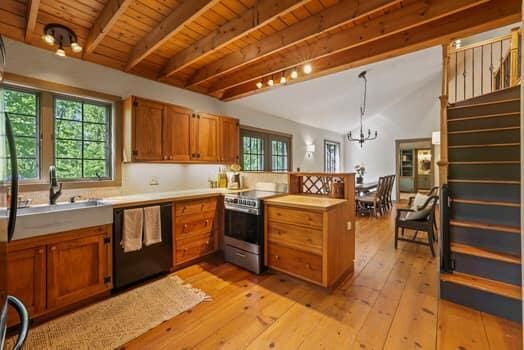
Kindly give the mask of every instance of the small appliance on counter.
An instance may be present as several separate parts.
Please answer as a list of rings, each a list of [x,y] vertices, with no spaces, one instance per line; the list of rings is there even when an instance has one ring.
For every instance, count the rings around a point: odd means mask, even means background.
[[[257,183],[254,190],[248,190],[238,193],[224,195],[225,220],[224,235],[224,254],[225,260],[255,273],[260,274],[265,270],[264,261],[264,228],[263,199],[280,195],[287,192],[287,185],[283,184],[269,183]]]

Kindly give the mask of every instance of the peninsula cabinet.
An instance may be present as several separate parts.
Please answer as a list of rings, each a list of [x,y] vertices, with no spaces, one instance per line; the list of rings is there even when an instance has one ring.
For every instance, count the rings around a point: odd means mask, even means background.
[[[112,230],[111,225],[103,225],[66,232],[13,241],[8,244],[8,293],[21,299],[27,307],[31,319],[58,310],[62,309],[79,302],[110,291],[112,287],[112,246],[111,242]],[[9,326],[20,323],[18,317],[14,311],[10,309]]]
[[[238,163],[239,151],[239,121],[234,118],[218,116],[207,113],[197,113],[188,108],[131,96],[123,102],[124,122],[124,162],[157,162],[180,163]]]

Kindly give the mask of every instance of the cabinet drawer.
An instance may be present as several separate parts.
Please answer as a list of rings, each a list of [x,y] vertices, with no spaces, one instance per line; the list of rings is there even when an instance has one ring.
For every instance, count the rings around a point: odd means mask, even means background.
[[[200,218],[197,220],[186,223],[179,223],[178,220],[175,224],[175,240],[177,241],[179,240],[197,236],[208,233],[210,233],[216,229],[214,217],[209,218]]]
[[[175,242],[175,264],[178,264],[195,259],[208,254],[215,250],[215,243],[214,234],[212,233],[208,235],[205,235],[201,238],[197,237],[185,240]]]
[[[271,242],[268,245],[268,265],[277,269],[321,283],[322,281],[322,257],[318,255],[307,252],[285,247]]]
[[[306,249],[317,254],[322,254],[323,238],[323,234],[321,230],[277,222],[273,221],[269,221],[268,226],[268,240],[275,242],[280,242],[284,244]]]
[[[281,207],[269,206],[268,209],[268,219],[271,221],[275,221],[284,223],[295,224],[303,226],[308,226],[322,229],[323,225],[323,214],[319,212],[286,208]]]
[[[175,208],[175,216],[181,216],[188,215],[210,211],[215,211],[217,206],[217,198],[207,198],[202,200],[195,200],[176,203]]]

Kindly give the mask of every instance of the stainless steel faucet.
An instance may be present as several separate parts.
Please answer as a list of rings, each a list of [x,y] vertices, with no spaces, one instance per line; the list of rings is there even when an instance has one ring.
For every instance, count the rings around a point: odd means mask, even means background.
[[[56,168],[53,164],[49,168],[49,179],[50,183],[49,196],[49,204],[53,205],[56,204],[56,200],[59,198],[62,193],[62,183],[58,184],[56,176]]]

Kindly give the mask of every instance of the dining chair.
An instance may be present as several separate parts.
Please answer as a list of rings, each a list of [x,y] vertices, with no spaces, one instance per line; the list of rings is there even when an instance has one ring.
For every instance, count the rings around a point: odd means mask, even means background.
[[[385,192],[387,189],[387,177],[380,177],[378,182],[378,186],[376,191],[357,198],[357,204],[360,213],[369,212],[373,211],[373,216],[378,217],[379,213],[382,215],[384,214],[384,208],[383,204],[385,200]]]

